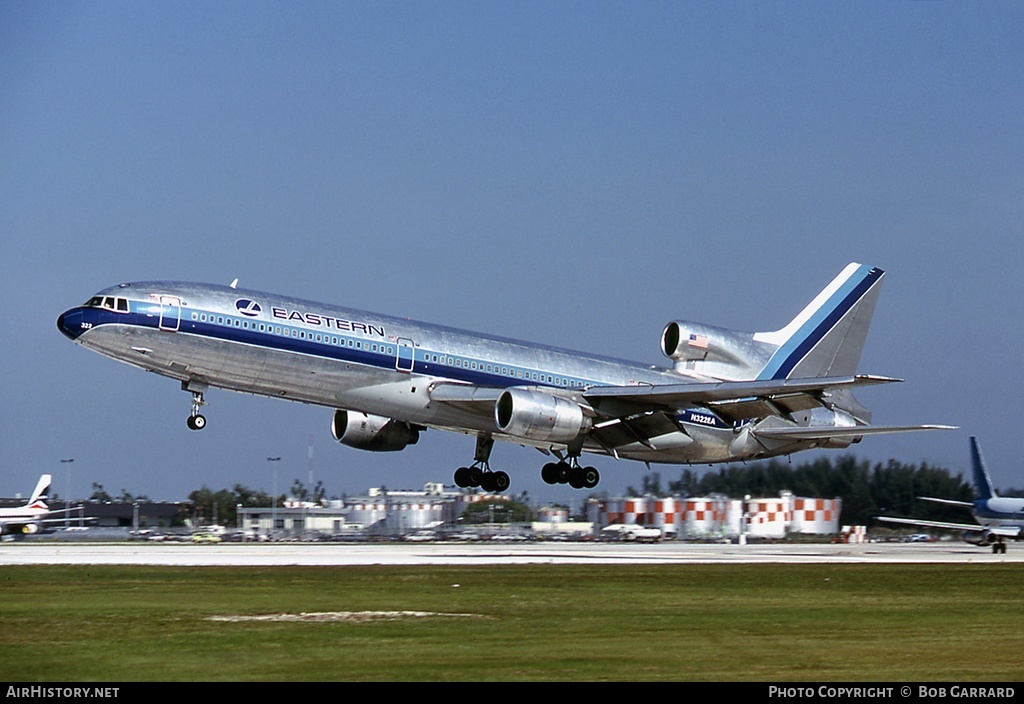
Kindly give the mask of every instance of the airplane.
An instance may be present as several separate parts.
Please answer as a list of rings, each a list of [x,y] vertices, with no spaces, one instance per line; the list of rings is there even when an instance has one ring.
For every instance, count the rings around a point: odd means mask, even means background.
[[[1006,553],[1006,539],[1019,540],[1024,526],[1024,498],[1000,497],[994,489],[982,456],[977,437],[971,436],[970,443],[973,478],[977,497],[974,502],[969,502],[929,497],[917,497],[925,501],[969,508],[977,523],[973,524],[922,520],[891,517],[876,517],[881,521],[892,523],[963,531],[962,537],[965,542],[983,547],[991,545],[993,553]]]
[[[238,288],[237,279],[228,286],[164,281],[123,283],[103,290],[57,317],[57,329],[76,343],[117,360],[179,381],[193,399],[187,426],[194,431],[205,428],[205,392],[214,387],[333,408],[332,434],[343,445],[370,451],[398,451],[416,443],[425,429],[444,429],[477,437],[473,463],[455,470],[455,485],[499,492],[509,489],[510,475],[489,465],[495,439],[534,447],[555,460],[542,466],[543,481],[583,489],[598,485],[600,471],[579,461],[584,452],[650,463],[705,464],[766,458],[814,448],[844,448],[868,435],[950,428],[942,425],[870,426],[871,413],[853,397],[852,390],[902,380],[855,373],[884,274],[879,268],[851,262],[786,326],[773,332],[741,332],[699,323],[672,321],[662,331],[660,344],[672,367],[659,367]]]
[[[50,510],[45,502],[46,497],[51,485],[51,474],[42,474],[27,503],[20,507],[10,508],[0,508],[0,534],[11,534],[15,533],[30,534],[37,534],[46,523],[64,522],[66,518],[47,518],[53,515],[78,510],[77,508]]]

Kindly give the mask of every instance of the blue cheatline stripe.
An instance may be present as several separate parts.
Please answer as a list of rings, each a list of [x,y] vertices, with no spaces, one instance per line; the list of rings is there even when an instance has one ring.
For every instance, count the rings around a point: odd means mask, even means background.
[[[398,345],[395,341],[347,336],[343,334],[318,332],[325,341],[315,341],[314,335],[318,333],[304,328],[226,314],[183,308],[189,314],[180,316],[179,326],[174,334],[184,334],[331,359],[388,370],[395,370]],[[484,386],[506,387],[525,384],[561,388],[574,388],[588,383],[578,377],[510,364],[473,360],[454,354],[436,352],[439,358],[461,360],[464,366],[429,360],[430,351],[414,349],[413,373],[427,374]],[[81,307],[94,327],[106,324],[130,325],[155,329],[159,327],[160,316],[151,304],[132,301],[130,313],[117,313],[98,308]],[[191,319],[191,313],[223,318],[223,324]],[[331,338],[361,342],[361,348],[327,342]],[[478,367],[489,363],[496,370],[492,372],[469,368],[470,361],[475,361]],[[565,383],[551,383],[539,377],[553,376]],[[248,322],[249,328],[234,325],[235,319]],[[268,331],[259,331],[254,327],[260,323],[266,324]],[[280,334],[270,331],[277,326],[290,334]],[[291,335],[292,330],[305,333],[305,338]],[[497,372],[501,368],[508,369],[508,374]],[[375,343],[379,351],[370,350]],[[539,379],[531,378],[535,372]]]
[[[862,266],[860,270],[848,279],[811,317],[800,329],[781,345],[758,376],[758,380],[774,380],[785,379],[814,346],[818,344],[880,278],[884,272],[880,269]]]

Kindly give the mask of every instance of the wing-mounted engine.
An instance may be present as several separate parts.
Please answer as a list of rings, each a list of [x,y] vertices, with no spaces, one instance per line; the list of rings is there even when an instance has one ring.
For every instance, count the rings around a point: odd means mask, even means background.
[[[502,433],[521,438],[544,442],[568,443],[591,427],[591,419],[584,412],[580,404],[572,400],[541,392],[520,388],[510,388],[501,393],[495,405],[495,421]]]
[[[377,452],[400,451],[409,445],[417,444],[420,428],[403,421],[352,411],[336,410],[332,422],[332,434],[339,443],[358,449]]]
[[[663,353],[674,360],[676,370],[694,372],[717,378],[730,379],[745,379],[754,378],[767,362],[776,346],[755,341],[753,333],[735,331],[704,324],[685,321],[671,321],[664,330],[661,339],[661,348]]]
[[[976,532],[964,531],[961,537],[967,543],[983,547],[989,546],[998,541],[998,538],[988,531]]]
[[[15,524],[11,523],[4,525],[0,525],[0,535],[21,533],[22,534],[35,534],[40,531],[40,527],[39,523],[30,522],[22,524]]]

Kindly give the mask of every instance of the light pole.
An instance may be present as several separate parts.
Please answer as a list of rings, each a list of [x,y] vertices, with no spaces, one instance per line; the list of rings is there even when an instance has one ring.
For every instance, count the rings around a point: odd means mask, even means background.
[[[272,538],[274,531],[276,528],[276,497],[277,467],[276,463],[280,461],[282,457],[266,457],[267,461],[271,463],[273,469],[272,500],[272,521],[269,533]]]
[[[70,465],[74,462],[74,458],[66,458],[59,460],[61,464],[65,465],[66,471],[66,483],[65,512],[65,529],[70,528]]]

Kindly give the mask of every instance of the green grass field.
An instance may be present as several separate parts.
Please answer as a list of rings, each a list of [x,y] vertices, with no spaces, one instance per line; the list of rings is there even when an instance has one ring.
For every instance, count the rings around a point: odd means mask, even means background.
[[[588,566],[175,568],[171,567],[4,567],[2,572],[0,677],[10,681],[314,681],[318,680],[431,681],[444,680],[687,681],[1007,681],[1024,679],[1024,607],[1020,594],[1024,565],[840,565]],[[295,618],[313,611],[326,616]]]

